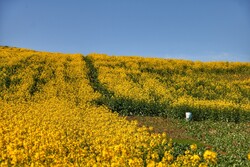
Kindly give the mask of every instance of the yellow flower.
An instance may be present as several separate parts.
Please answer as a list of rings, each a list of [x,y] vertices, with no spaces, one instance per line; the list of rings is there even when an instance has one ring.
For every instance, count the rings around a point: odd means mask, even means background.
[[[174,159],[173,155],[169,152],[167,150],[164,154],[163,161],[165,161],[169,162],[173,160]]]
[[[190,153],[189,149],[188,151],[187,149],[185,152],[186,155],[189,155]]]
[[[194,154],[191,158],[192,162],[195,164],[196,164],[202,159],[196,154]]]
[[[248,154],[248,159],[250,162],[250,151]]]
[[[199,163],[199,167],[207,167],[209,166],[205,163],[201,163],[200,165]]]
[[[155,167],[155,162],[154,161],[150,161],[147,165],[147,167]]]
[[[197,149],[197,145],[196,144],[192,144],[191,146],[190,144],[190,148],[192,151],[196,151]]]
[[[153,127],[151,126],[147,129],[149,129],[149,131],[153,131]]]
[[[206,150],[203,155],[204,159],[208,162],[216,163],[217,161],[217,153],[209,150]]]

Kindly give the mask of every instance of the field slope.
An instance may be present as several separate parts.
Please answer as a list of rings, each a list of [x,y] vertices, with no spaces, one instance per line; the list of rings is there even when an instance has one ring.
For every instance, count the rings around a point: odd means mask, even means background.
[[[150,58],[132,57],[121,57],[96,54],[91,54],[84,58],[92,72],[90,78],[94,78],[95,83],[94,88],[100,92],[103,96],[98,102],[107,105],[111,110],[119,112],[120,114],[129,115],[164,116],[166,117],[185,118],[185,112],[193,112],[193,120],[209,120],[235,122],[250,121],[250,63],[235,63],[221,62],[205,63],[180,60]]]
[[[249,103],[250,99],[250,63],[228,63],[224,62],[206,63],[177,60],[170,60],[134,57],[120,57],[95,54],[84,56],[80,54],[68,54],[44,52],[39,52],[27,49],[0,46],[0,166],[7,166],[215,166],[225,165],[223,159],[211,148],[199,147],[195,144],[189,145],[184,145],[173,142],[166,133],[154,133],[152,127],[138,126],[137,121],[128,121],[125,116],[156,116],[183,119],[186,111],[192,111],[194,121],[218,121],[240,123],[248,123],[250,116]],[[244,150],[240,156],[239,164],[249,165],[247,158],[248,151]],[[236,163],[237,160],[233,159],[231,163]]]

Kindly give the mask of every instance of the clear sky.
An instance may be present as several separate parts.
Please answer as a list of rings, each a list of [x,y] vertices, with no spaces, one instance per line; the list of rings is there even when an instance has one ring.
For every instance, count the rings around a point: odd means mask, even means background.
[[[84,54],[93,53],[103,53],[111,55],[121,55],[185,59],[205,61],[244,61],[250,62],[250,0],[0,0],[0,45],[4,45],[27,48],[36,50],[69,53],[80,53]]]

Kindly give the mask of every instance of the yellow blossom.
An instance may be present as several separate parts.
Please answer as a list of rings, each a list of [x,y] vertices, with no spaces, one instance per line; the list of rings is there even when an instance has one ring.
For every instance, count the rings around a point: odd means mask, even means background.
[[[197,145],[196,144],[192,144],[191,146],[190,144],[190,148],[192,151],[196,151],[197,149]]]
[[[216,163],[217,161],[217,153],[214,152],[209,150],[206,150],[203,155],[204,159],[208,162]]]

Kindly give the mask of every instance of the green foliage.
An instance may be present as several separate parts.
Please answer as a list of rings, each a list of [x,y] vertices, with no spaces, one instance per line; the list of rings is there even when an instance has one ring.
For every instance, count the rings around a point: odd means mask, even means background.
[[[205,121],[197,122],[188,122],[182,121],[179,126],[184,127],[192,137],[196,138],[201,141],[206,145],[210,145],[211,149],[215,150],[218,154],[219,160],[218,166],[250,166],[250,161],[248,160],[246,155],[248,154],[250,147],[250,127],[249,123],[237,123],[220,121],[216,122],[208,120]]]

